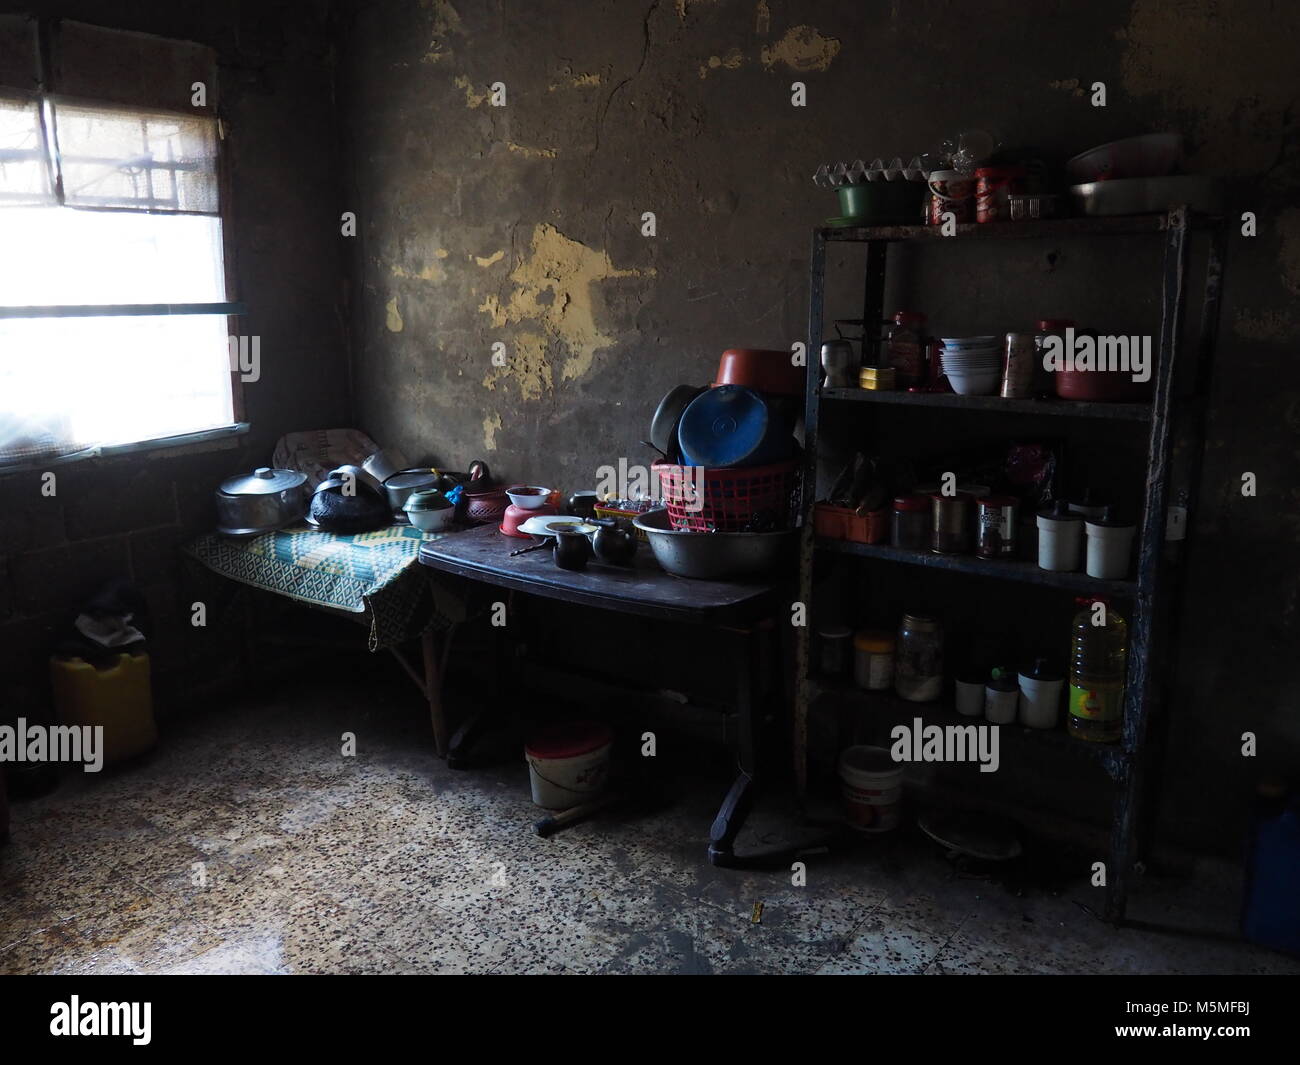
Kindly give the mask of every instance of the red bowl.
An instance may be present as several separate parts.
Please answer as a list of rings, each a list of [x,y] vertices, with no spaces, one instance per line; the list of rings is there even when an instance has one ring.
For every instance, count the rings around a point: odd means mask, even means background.
[[[1058,370],[1053,375],[1057,396],[1064,399],[1083,401],[1112,402],[1142,402],[1151,400],[1154,390],[1154,378],[1144,382],[1134,382],[1130,374],[1117,371],[1075,370]]]
[[[739,385],[767,394],[800,396],[804,395],[806,367],[792,365],[792,352],[784,350],[746,349],[728,349],[722,354],[713,388],[726,384]]]

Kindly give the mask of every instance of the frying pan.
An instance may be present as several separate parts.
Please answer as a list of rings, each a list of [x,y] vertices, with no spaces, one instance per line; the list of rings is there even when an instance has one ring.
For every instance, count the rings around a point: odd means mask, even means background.
[[[665,456],[675,460],[677,453],[677,426],[685,409],[695,398],[706,390],[702,387],[679,385],[669,391],[661,400],[656,409],[652,419],[650,433],[650,443]]]

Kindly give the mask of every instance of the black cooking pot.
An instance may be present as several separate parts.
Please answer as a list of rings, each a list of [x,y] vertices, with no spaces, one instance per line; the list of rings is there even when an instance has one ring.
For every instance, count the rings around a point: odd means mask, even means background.
[[[394,519],[385,495],[360,478],[346,476],[344,470],[334,470],[317,487],[312,497],[308,520],[319,529],[344,535],[372,531],[390,525]]]

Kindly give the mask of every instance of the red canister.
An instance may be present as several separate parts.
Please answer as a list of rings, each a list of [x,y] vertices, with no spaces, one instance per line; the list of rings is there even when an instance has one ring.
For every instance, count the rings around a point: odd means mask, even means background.
[[[1021,191],[1027,171],[1024,167],[1016,166],[982,167],[975,170],[975,205],[976,223],[984,223],[1009,219],[1009,195]]]

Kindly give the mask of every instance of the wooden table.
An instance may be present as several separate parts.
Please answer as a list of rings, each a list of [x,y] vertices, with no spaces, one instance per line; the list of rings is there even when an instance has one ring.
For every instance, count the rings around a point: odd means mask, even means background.
[[[740,771],[714,822],[709,851],[710,860],[719,865],[741,864],[732,847],[747,813],[757,769],[756,746],[761,629],[782,600],[777,587],[768,582],[695,580],[676,577],[660,569],[647,545],[642,544],[631,566],[611,566],[592,559],[584,571],[566,571],[555,565],[551,550],[542,549],[510,558],[510,552],[532,542],[504,536],[491,525],[421,545],[418,561],[434,570],[534,596],[674,623],[704,626],[729,635],[735,653],[727,655],[734,673]],[[435,733],[443,733],[440,674],[427,677]],[[451,741],[449,756],[454,757],[470,733],[463,727]],[[426,668],[440,669],[445,654],[426,655]]]

